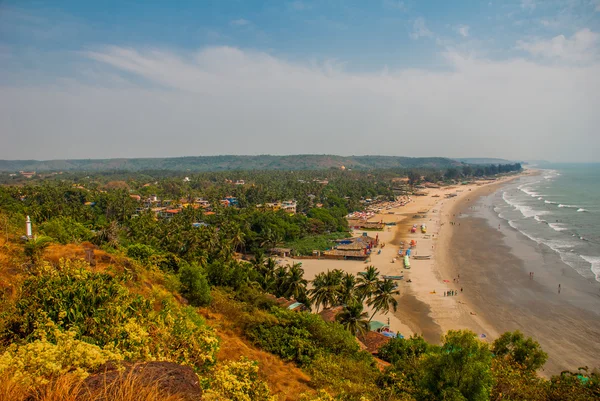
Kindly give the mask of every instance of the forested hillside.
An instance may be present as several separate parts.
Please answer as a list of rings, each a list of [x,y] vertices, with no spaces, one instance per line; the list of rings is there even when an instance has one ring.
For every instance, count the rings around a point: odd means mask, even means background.
[[[445,168],[462,164],[450,159],[437,157],[425,158],[419,158],[388,156],[354,156],[318,155],[294,155],[284,156],[266,155],[248,156],[224,155],[222,156],[206,156],[163,158],[100,159],[68,160],[49,160],[45,161],[27,160],[0,160],[0,171],[35,171],[39,172],[50,171],[105,171],[114,170],[133,171],[148,170],[193,171],[252,170],[316,170],[341,167],[357,169],[394,168]]]

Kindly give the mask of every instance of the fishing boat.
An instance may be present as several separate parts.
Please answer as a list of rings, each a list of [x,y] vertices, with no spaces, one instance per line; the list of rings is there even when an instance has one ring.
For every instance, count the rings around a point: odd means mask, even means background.
[[[417,225],[413,225],[413,227],[411,229],[411,233],[416,233],[417,227]]]
[[[384,275],[382,276],[384,279],[397,280],[403,280],[404,276],[402,275]]]
[[[408,269],[410,268],[410,261],[408,256],[404,256],[404,267]]]
[[[425,224],[422,224],[420,228],[422,233],[425,234],[427,231],[427,229]]]

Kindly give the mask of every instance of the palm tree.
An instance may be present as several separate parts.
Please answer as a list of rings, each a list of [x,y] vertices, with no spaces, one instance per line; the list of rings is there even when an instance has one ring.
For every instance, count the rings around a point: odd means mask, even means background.
[[[108,224],[104,226],[99,230],[98,230],[94,239],[97,244],[107,243],[111,247],[116,248],[119,243],[119,232],[120,228],[117,222],[113,220]]]
[[[335,269],[337,270],[329,271],[326,273],[321,273],[316,276],[312,283],[313,287],[310,291],[311,297],[311,301],[317,308],[317,313],[321,305],[325,309],[329,307],[337,305],[341,291],[342,271]]]
[[[356,290],[361,301],[363,301],[366,299],[370,299],[375,291],[376,291],[379,280],[379,271],[373,266],[368,266],[364,274],[359,275],[358,280],[357,279],[358,284]]]
[[[369,331],[369,321],[367,320],[368,314],[363,311],[363,305],[359,302],[355,302],[345,306],[343,310],[335,317],[337,321],[344,326],[344,328],[354,335],[357,336],[363,335]]]
[[[275,269],[274,274],[274,280],[275,294],[277,297],[281,297],[285,295],[286,289],[286,282],[288,278],[288,266],[280,266]]]
[[[46,248],[51,244],[52,238],[46,236],[36,237],[37,238],[30,239],[25,243],[24,252],[30,259],[32,265],[38,265],[42,258],[43,253]]]
[[[378,282],[376,291],[374,292],[372,297],[367,304],[373,309],[373,313],[368,321],[370,322],[376,313],[382,311],[386,314],[389,312],[390,306],[393,307],[394,313],[397,309],[398,301],[393,297],[400,294],[395,283],[389,279]]]
[[[308,281],[303,277],[304,271],[298,263],[294,263],[288,270],[288,276],[285,284],[286,288],[284,296],[287,298],[293,298],[296,300],[306,299],[306,288]]]
[[[338,303],[347,305],[357,300],[355,288],[356,284],[356,277],[350,273],[346,273],[342,278],[341,283],[340,293]]]
[[[260,285],[264,291],[270,292],[274,290],[276,282],[275,276],[275,272],[277,267],[275,259],[271,258],[265,260],[261,255],[256,255],[254,263],[254,267],[259,274]]]

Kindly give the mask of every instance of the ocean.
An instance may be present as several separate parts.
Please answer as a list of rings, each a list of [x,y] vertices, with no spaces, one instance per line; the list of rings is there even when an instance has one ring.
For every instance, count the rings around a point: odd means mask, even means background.
[[[543,164],[530,167],[541,171],[539,175],[521,177],[502,188],[500,194],[493,199],[493,209],[500,218],[506,220],[509,225],[537,243],[546,245],[560,256],[561,260],[585,278],[600,282],[600,164]]]

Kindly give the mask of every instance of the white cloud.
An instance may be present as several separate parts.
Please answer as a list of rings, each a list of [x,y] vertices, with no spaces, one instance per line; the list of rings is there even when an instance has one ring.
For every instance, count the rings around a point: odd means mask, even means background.
[[[107,47],[86,54],[97,72],[93,86],[82,79],[48,85],[0,86],[0,130],[5,146],[0,147],[0,158],[64,158],[166,156],[214,154],[279,154],[316,153],[347,154],[386,154],[416,156],[476,156],[598,161],[600,115],[596,112],[600,94],[599,65],[542,65],[520,59],[501,61],[472,58],[456,51],[443,54],[448,68],[444,71],[388,68],[386,72],[352,73],[333,63],[312,64],[293,63],[268,54],[227,47],[206,48],[195,52],[176,53],[162,49]],[[136,78],[126,85],[101,83],[102,73],[119,74],[125,79]]]
[[[230,21],[230,24],[234,26],[245,26],[250,24],[250,21],[246,20],[247,19],[239,18],[241,19],[237,19]]]
[[[578,62],[594,60],[598,58],[599,52],[598,46],[600,45],[599,39],[600,35],[586,28],[577,32],[568,38],[563,35],[558,35],[551,39],[536,39],[531,41],[517,40],[517,48],[528,52],[533,56],[570,62]]]
[[[470,28],[468,25],[458,25],[455,29],[457,33],[464,37],[468,37]]]
[[[422,17],[418,17],[415,21],[413,25],[413,32],[409,35],[413,39],[418,39],[421,37],[433,37],[433,33],[427,28],[425,21]]]
[[[529,10],[531,11],[535,9],[536,7],[536,0],[521,0],[521,8],[525,10]]]

